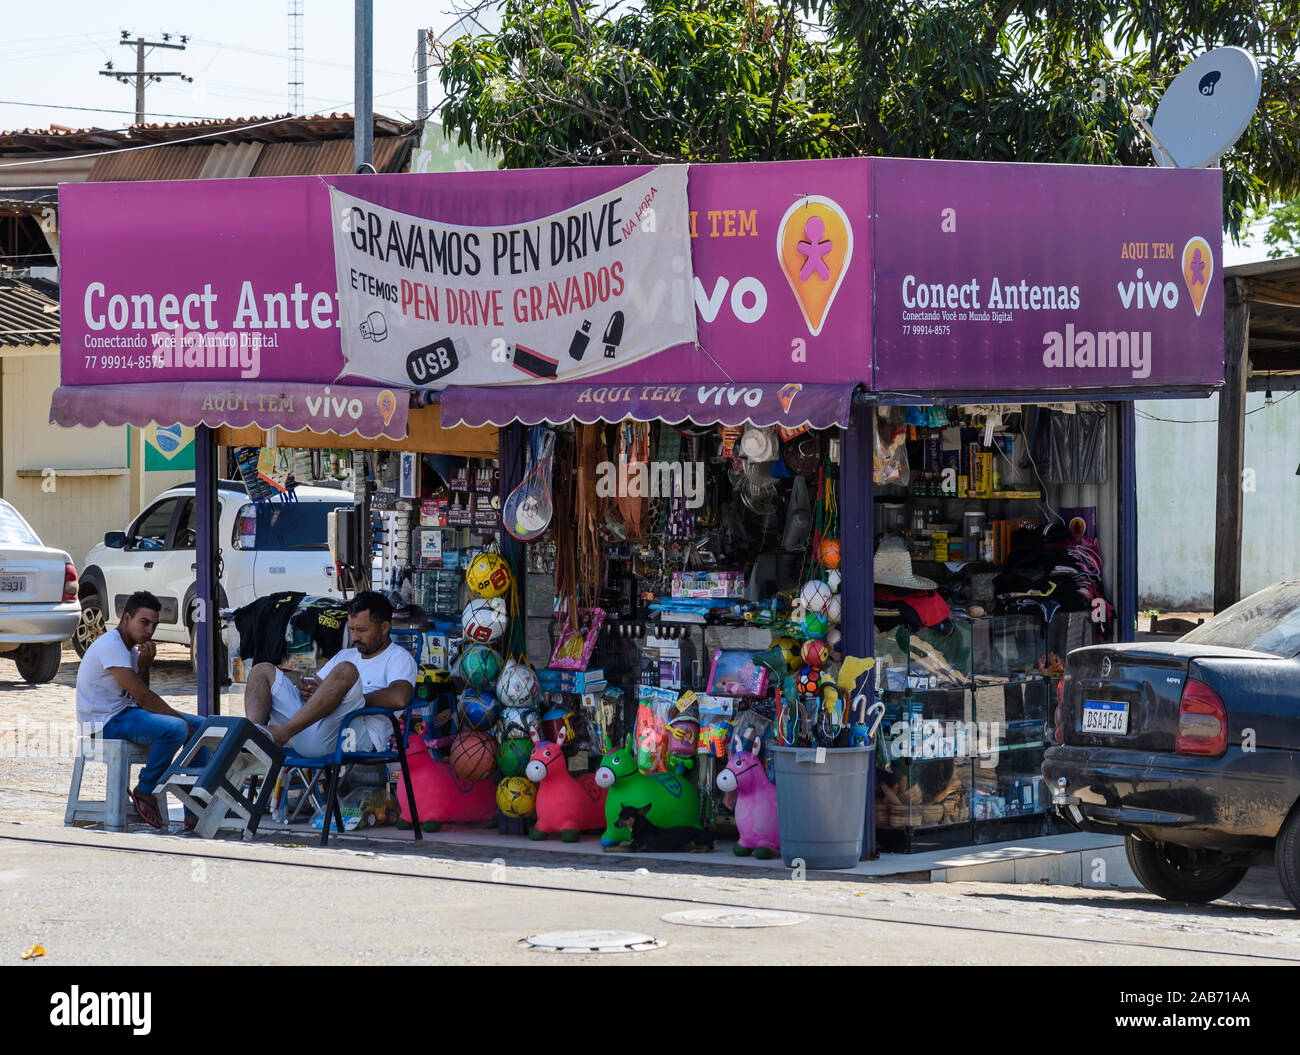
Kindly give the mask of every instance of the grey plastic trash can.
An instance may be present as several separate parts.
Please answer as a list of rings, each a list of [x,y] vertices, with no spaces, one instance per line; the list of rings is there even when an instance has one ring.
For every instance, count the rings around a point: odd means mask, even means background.
[[[802,859],[805,867],[820,869],[851,868],[859,862],[863,850],[865,811],[874,771],[875,747],[824,749],[820,763],[817,748],[770,747],[774,757],[782,859],[787,867],[793,867],[796,859]]]

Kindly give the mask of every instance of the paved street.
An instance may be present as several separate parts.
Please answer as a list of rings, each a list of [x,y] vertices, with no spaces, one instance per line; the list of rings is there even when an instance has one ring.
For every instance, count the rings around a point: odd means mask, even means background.
[[[1244,885],[1232,900],[1196,910],[1169,905],[1142,892],[1039,885],[842,880],[820,873],[807,880],[722,866],[694,875],[691,857],[672,863],[620,857],[585,860],[554,852],[451,845],[359,842],[324,850],[294,837],[267,833],[252,845],[137,829],[121,835],[61,826],[72,757],[36,757],[31,732],[72,726],[76,657],[69,651],[57,681],[37,689],[0,681],[0,752],[0,963],[39,942],[49,964],[218,963],[608,963],[1243,964],[1300,963],[1300,914],[1257,886]],[[574,929],[633,930],[667,942],[664,948],[621,955],[573,955],[553,958],[517,947],[518,940],[539,932]],[[713,930],[664,922],[661,915],[686,909],[744,907],[793,911],[809,918],[782,928]],[[178,707],[193,708],[183,648],[162,648],[154,684]],[[15,751],[14,730],[28,732],[27,751]]]

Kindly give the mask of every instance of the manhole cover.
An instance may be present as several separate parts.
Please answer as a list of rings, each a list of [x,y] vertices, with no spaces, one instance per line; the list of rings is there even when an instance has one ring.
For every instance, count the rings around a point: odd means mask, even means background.
[[[519,941],[519,947],[538,951],[568,953],[615,953],[653,950],[664,947],[668,942],[647,935],[632,932],[586,930],[567,932],[554,932],[532,935]]]
[[[701,909],[675,912],[666,914],[661,917],[663,921],[675,924],[690,926],[732,928],[755,928],[789,926],[806,922],[809,916],[791,912],[750,909]]]

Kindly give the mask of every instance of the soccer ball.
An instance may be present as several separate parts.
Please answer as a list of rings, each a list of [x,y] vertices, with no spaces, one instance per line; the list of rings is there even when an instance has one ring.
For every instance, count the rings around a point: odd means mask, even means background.
[[[839,539],[826,539],[821,542],[819,554],[821,562],[828,569],[838,568],[840,564],[841,554]]]
[[[466,571],[466,583],[475,594],[483,598],[495,598],[503,595],[510,589],[512,578],[508,562],[498,553],[488,549],[475,555],[471,560]]]
[[[531,729],[539,724],[539,720],[536,710],[530,706],[521,707],[515,706],[507,706],[502,709],[499,720],[499,724],[501,735],[508,739],[513,738],[522,738],[526,740],[531,736]]]
[[[531,739],[514,736],[509,736],[500,742],[497,758],[498,767],[504,776],[511,777],[522,775],[531,756],[533,745]]]
[[[830,649],[825,640],[812,639],[805,642],[802,649],[802,658],[809,667],[820,668],[826,666],[830,659]]]
[[[481,781],[491,776],[495,768],[497,749],[496,740],[484,731],[463,731],[454,739],[449,752],[448,762],[452,772],[463,780],[472,781]]]
[[[503,666],[501,657],[498,652],[486,645],[473,644],[462,653],[459,659],[459,675],[472,688],[486,690],[491,689],[500,676]]]
[[[823,614],[830,625],[838,624],[842,614],[840,598],[837,596],[832,596]]]
[[[462,693],[457,709],[457,715],[462,729],[483,731],[489,729],[496,720],[498,712],[498,703],[490,691],[469,688]]]
[[[838,594],[841,582],[841,572],[837,569],[831,569],[827,574],[827,583],[834,592]]]
[[[803,618],[803,627],[806,633],[812,637],[820,637],[826,633],[830,624],[825,613],[808,612]]]
[[[510,660],[505,665],[497,681],[496,693],[503,706],[525,708],[538,702],[541,696],[540,686],[536,675],[530,667],[515,660]]]
[[[796,688],[800,695],[811,696],[817,694],[821,670],[811,666],[805,666],[800,669],[796,678]]]
[[[780,636],[773,641],[773,645],[781,650],[786,662],[787,671],[795,671],[801,664],[800,644],[796,639],[788,636]]]
[[[488,599],[478,598],[469,601],[462,614],[462,626],[465,637],[477,643],[488,643],[500,639],[504,634],[508,622],[505,603],[500,597]]]
[[[827,583],[819,579],[814,579],[805,583],[800,592],[800,601],[807,612],[819,614],[825,611],[833,592]]]
[[[525,818],[534,812],[537,786],[522,776],[508,776],[499,783],[496,794],[496,803],[502,814],[512,818]]]

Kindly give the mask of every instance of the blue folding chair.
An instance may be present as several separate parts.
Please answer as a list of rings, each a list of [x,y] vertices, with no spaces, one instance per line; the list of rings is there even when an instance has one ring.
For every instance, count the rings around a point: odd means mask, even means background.
[[[399,762],[401,769],[416,840],[423,838],[407,760],[405,721],[398,717],[401,712],[379,707],[366,707],[351,713],[341,729],[336,749],[331,755],[314,758],[301,755],[286,746],[284,750],[283,769],[310,769],[324,772],[326,780],[323,808],[323,820],[320,846],[327,846],[332,820],[337,822],[339,832],[344,832],[344,827],[338,797],[340,770],[343,765]],[[343,750],[344,732],[355,719],[371,715],[386,716],[392,723],[396,750],[359,752]]]
[[[390,638],[411,653],[418,666],[421,662],[424,639],[423,632],[419,630],[407,629],[390,630]]]

